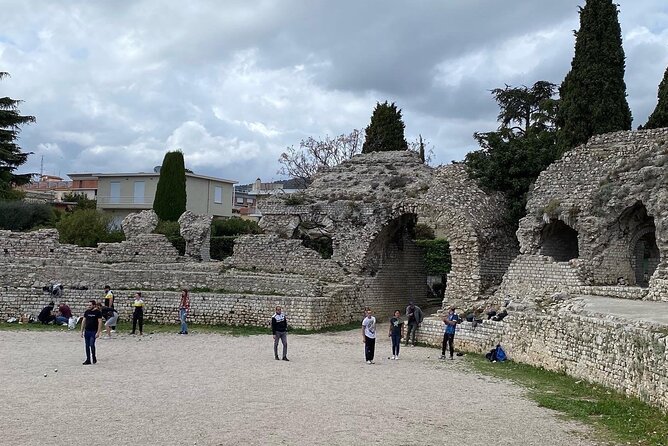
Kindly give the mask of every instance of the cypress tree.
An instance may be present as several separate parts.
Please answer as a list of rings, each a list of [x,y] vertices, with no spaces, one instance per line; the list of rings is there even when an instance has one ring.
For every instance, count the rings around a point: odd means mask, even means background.
[[[561,101],[557,117],[559,148],[562,153],[587,141],[592,135],[631,129],[632,117],[626,98],[626,86],[624,81],[625,59],[618,16],[617,6],[610,0],[587,0],[585,6],[580,9],[580,29],[576,33],[575,52],[570,71],[565,78],[559,90]]]
[[[376,107],[373,112],[370,123],[365,130],[365,141],[362,148],[362,153],[368,153],[376,151],[389,151],[408,150],[408,145],[404,135],[404,131],[405,125],[402,119],[401,110],[396,107],[395,103],[389,104],[386,100],[383,104],[377,103]]]
[[[17,105],[22,101],[12,99],[8,97],[2,97],[0,100],[0,199],[14,198],[14,194],[12,194],[12,187],[15,185],[27,184],[30,180],[30,174],[17,175],[13,172],[26,162],[29,154],[22,151],[21,147],[16,142],[20,130],[20,126],[30,123],[35,122],[35,116],[21,116]],[[0,79],[9,75],[5,72],[0,72]]]
[[[658,95],[658,102],[656,107],[643,128],[649,129],[656,128],[668,127],[668,69],[667,67],[662,81],[659,86]]]
[[[179,150],[175,151],[167,152],[164,158],[161,168],[154,201],[153,208],[160,220],[167,221],[177,221],[186,209],[186,181],[184,160],[183,153]]]

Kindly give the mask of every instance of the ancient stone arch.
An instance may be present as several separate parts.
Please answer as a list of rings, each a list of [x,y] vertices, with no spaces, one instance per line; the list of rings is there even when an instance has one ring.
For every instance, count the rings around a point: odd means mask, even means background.
[[[383,152],[357,156],[341,165],[321,172],[304,194],[289,201],[275,198],[259,202],[263,217],[260,224],[268,232],[290,239],[296,229],[308,222],[319,222],[332,239],[332,259],[358,282],[362,302],[384,310],[399,308],[412,298],[418,300],[427,295],[426,278],[421,252],[407,235],[406,228],[419,218],[430,222],[437,234],[449,240],[452,259],[452,270],[448,276],[445,300],[475,300],[499,284],[510,260],[517,254],[512,235],[502,220],[504,204],[499,195],[487,195],[468,177],[462,164],[454,164],[433,169],[425,165],[411,152]]]
[[[504,293],[520,296],[527,295],[528,283],[532,284],[531,293],[538,296],[556,291],[582,292],[584,287],[589,287],[587,294],[608,292],[603,286],[649,286],[647,298],[668,300],[668,269],[666,263],[668,246],[668,128],[642,131],[612,133],[593,137],[587,144],[573,149],[540,174],[527,204],[527,216],[521,220],[517,234],[522,255],[510,266],[513,273],[504,279]],[[550,221],[560,221],[578,233],[578,259],[568,259],[564,256],[553,256],[544,250],[544,228]],[[549,255],[554,263],[546,262],[540,255]],[[550,281],[550,277],[561,278],[561,285]],[[520,271],[526,271],[530,277],[520,278]]]

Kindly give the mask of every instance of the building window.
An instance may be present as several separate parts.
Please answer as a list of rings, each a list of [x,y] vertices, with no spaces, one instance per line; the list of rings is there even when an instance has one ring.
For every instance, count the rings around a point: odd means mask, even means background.
[[[121,187],[120,182],[115,181],[111,181],[113,182],[110,182],[110,203],[115,204],[119,204],[120,202],[120,195]]]
[[[144,204],[145,200],[145,182],[143,181],[135,181],[134,184],[134,188],[133,203],[136,204]]]
[[[242,197],[237,197],[236,199],[236,203],[239,204],[243,204],[244,202],[244,198]]]
[[[222,204],[222,187],[218,186],[217,185],[214,189],[214,203],[217,203]]]

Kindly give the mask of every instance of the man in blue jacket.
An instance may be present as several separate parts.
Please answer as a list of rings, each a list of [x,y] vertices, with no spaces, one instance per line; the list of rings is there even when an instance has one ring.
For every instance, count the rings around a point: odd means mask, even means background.
[[[444,333],[442,347],[442,353],[440,359],[445,359],[446,349],[449,343],[450,360],[454,360],[454,338],[456,330],[456,325],[462,321],[455,312],[455,307],[450,307],[448,311],[448,315],[444,316],[443,321]]]

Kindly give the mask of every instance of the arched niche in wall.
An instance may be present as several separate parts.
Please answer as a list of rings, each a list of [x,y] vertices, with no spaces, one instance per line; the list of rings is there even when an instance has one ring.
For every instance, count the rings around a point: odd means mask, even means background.
[[[560,220],[553,219],[548,224],[544,226],[541,232],[541,241],[539,253],[542,255],[549,256],[560,262],[571,260],[579,257],[578,236],[577,231],[570,227]]]

